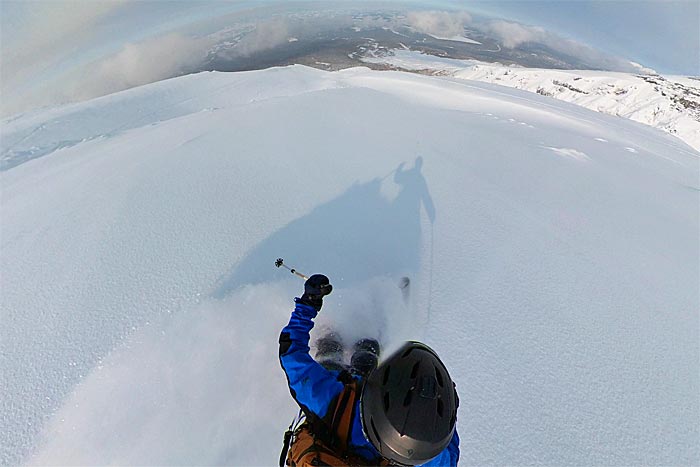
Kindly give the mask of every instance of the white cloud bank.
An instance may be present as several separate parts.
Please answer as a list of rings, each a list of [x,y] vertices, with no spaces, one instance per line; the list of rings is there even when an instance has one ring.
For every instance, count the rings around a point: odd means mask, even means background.
[[[75,99],[87,99],[170,78],[197,70],[204,62],[208,52],[213,45],[213,40],[208,38],[193,38],[178,34],[169,34],[142,42],[126,44],[119,53],[87,68],[85,74],[71,97]]]
[[[654,71],[645,68],[640,65],[621,58],[610,55],[579,42],[559,36],[540,27],[525,25],[518,23],[500,20],[494,20],[478,26],[482,31],[491,34],[502,43],[504,47],[513,49],[527,43],[535,43],[543,45],[552,50],[583,61],[589,66],[602,69],[627,72],[647,72]]]
[[[439,11],[412,11],[407,14],[404,24],[416,31],[436,37],[446,38],[464,35],[464,28],[468,26],[480,30],[501,42],[502,46],[509,49],[514,49],[528,43],[543,45],[552,50],[580,60],[590,67],[630,72],[653,72],[627,60],[612,56],[582,43],[569,39],[564,38],[541,27],[526,25],[520,23],[502,20],[494,20],[483,22],[474,22],[468,12],[461,11],[457,12]]]
[[[256,52],[270,49],[288,42],[288,40],[292,35],[296,36],[302,33],[299,27],[294,28],[290,28],[290,22],[282,18],[277,18],[261,22],[256,25],[255,29],[243,37],[240,42],[236,45],[235,52],[237,56],[249,56]],[[294,29],[293,33],[289,29]]]
[[[460,36],[464,34],[464,27],[470,24],[472,20],[471,16],[465,12],[427,11],[413,11],[406,14],[406,23],[416,31],[427,34],[444,37],[449,37]]]
[[[490,22],[481,28],[492,34],[502,41],[503,46],[507,48],[515,48],[524,43],[531,42],[546,42],[550,35],[547,31],[540,27],[527,26],[520,24],[499,20]]]
[[[83,100],[198,71],[204,67],[208,55],[218,40],[215,36],[199,37],[191,37],[180,34],[173,33],[136,43],[127,43],[119,53],[90,66],[86,70],[82,82],[70,98],[72,100]],[[255,29],[245,35],[227,55],[238,57],[248,57],[260,51],[267,50],[288,42],[290,35],[289,23],[279,18],[261,22],[256,25]]]
[[[25,3],[9,2],[2,6],[3,13],[0,48],[0,92],[2,96],[2,115],[9,115],[34,107],[59,103],[58,94],[65,94],[65,88],[61,92],[50,88],[51,75],[55,75],[57,67],[62,63],[73,59],[78,51],[95,40],[97,29],[108,21],[111,16],[117,14],[131,2],[127,0],[84,1],[86,0],[44,1],[39,0]]]
[[[37,107],[57,105],[90,99],[142,85],[206,69],[207,56],[221,38],[215,34],[203,37],[193,37],[178,33],[170,33],[138,42],[127,43],[114,55],[80,66],[72,71],[51,77],[46,83],[28,86],[26,91],[18,80],[9,81],[3,78],[3,97],[2,115],[7,116]],[[218,52],[221,58],[249,57],[260,51],[268,50],[288,42],[289,37],[308,35],[323,29],[338,28],[341,23],[337,21],[327,25],[317,20],[309,23],[280,17],[259,22],[241,38],[234,48]],[[51,47],[46,46],[44,39],[37,39],[29,49],[35,53],[50,54]],[[25,63],[17,63],[17,69],[27,73],[36,65],[30,64],[28,54]],[[111,9],[107,8],[93,10],[95,22]],[[65,34],[71,35],[66,31],[76,25],[72,23],[60,28]],[[9,67],[5,66],[2,74],[6,75]]]
[[[25,5],[25,15],[17,25],[3,23],[3,28],[9,29],[3,33],[3,44],[0,50],[3,63],[3,82],[21,81],[25,76],[33,73],[38,69],[47,68],[62,58],[74,48],[78,47],[93,37],[95,28],[112,14],[127,4],[129,0],[105,0],[103,1],[64,1],[58,2],[38,1]]]

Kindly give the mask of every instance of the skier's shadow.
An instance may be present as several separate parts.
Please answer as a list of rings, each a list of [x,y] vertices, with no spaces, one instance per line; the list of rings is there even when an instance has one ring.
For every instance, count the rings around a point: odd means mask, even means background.
[[[393,181],[399,191],[392,200],[380,192],[384,179],[376,178],[366,183],[353,185],[342,195],[316,208],[308,214],[288,224],[258,244],[226,275],[219,280],[212,294],[216,298],[222,298],[242,285],[259,283],[279,279],[282,271],[272,268],[275,257],[281,256],[307,274],[323,273],[329,276],[335,285],[351,286],[355,282],[382,275],[397,276],[414,274],[420,266],[421,244],[421,204],[424,208],[431,223],[435,221],[435,209],[422,170],[423,158],[418,156],[412,169],[404,169],[404,162],[394,171]]]

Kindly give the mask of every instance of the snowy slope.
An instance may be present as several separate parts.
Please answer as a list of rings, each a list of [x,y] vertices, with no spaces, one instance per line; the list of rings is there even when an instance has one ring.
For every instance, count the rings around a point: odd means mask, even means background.
[[[242,73],[205,73],[157,83],[92,101],[4,122],[0,252],[2,300],[0,456],[3,464],[275,465],[283,432],[295,410],[277,361],[277,335],[286,322],[301,282],[271,264],[279,255],[304,272],[325,272],[336,286],[320,317],[320,328],[340,327],[347,336],[376,333],[388,348],[405,338],[422,338],[444,356],[460,391],[459,431],[462,438],[462,465],[567,465],[698,464],[698,415],[698,154],[673,137],[646,126],[518,90],[457,79],[355,69],[332,73],[297,66]],[[405,273],[414,278],[407,310],[393,281]]]
[[[369,63],[384,63],[406,70],[427,70],[433,73],[452,76],[462,79],[482,81],[525,90],[548,96],[611,115],[623,117],[661,129],[678,137],[700,152],[700,80],[681,77],[664,77],[657,75],[636,75],[624,73],[583,70],[560,70],[529,68],[488,63],[471,60],[460,60],[438,57],[407,50],[394,50],[387,54],[366,57],[362,60]]]

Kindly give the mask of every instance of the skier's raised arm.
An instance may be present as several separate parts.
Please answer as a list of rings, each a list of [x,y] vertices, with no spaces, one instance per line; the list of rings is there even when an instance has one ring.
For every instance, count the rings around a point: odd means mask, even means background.
[[[327,277],[323,275],[317,274],[310,277],[305,284],[305,292],[301,298],[295,299],[296,305],[288,324],[282,331],[279,340],[279,353],[281,365],[286,374],[291,394],[307,415],[315,415],[321,418],[325,416],[331,401],[342,391],[344,384],[337,379],[337,375],[327,370],[311,357],[309,348],[310,332],[314,325],[313,320],[321,309],[323,297],[331,292],[332,288]]]

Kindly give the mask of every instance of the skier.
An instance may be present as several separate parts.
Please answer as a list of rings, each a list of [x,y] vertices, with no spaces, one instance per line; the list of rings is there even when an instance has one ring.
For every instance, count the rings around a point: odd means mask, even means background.
[[[426,345],[416,342],[408,342],[378,366],[379,346],[376,340],[364,339],[356,343],[350,369],[346,368],[338,361],[343,347],[337,336],[331,335],[319,340],[317,358],[326,360],[319,363],[311,357],[309,343],[313,320],[321,310],[324,296],[332,292],[332,287],[326,275],[316,274],[307,279],[303,296],[295,299],[296,305],[288,324],[282,331],[279,340],[280,361],[287,378],[291,394],[302,410],[285,435],[285,443],[279,464],[293,467],[325,465],[344,466],[393,465],[456,466],[459,458],[459,438],[455,427],[458,399],[455,386],[437,354]]]

